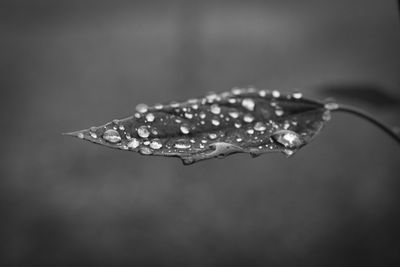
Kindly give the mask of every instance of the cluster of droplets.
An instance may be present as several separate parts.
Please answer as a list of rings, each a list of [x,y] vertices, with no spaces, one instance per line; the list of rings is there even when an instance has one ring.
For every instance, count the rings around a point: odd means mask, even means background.
[[[257,90],[251,87],[246,89],[234,88],[229,92],[218,94],[212,93],[201,99],[191,99],[183,103],[173,102],[166,105],[160,104],[149,107],[145,104],[138,104],[133,118],[136,122],[135,126],[127,133],[124,124],[119,124],[119,120],[114,120],[112,126],[106,125],[101,135],[96,127],[90,129],[90,137],[96,140],[100,137],[109,144],[117,146],[125,150],[133,150],[145,155],[149,155],[157,151],[164,153],[197,152],[206,148],[214,142],[228,142],[237,145],[250,143],[252,145],[256,145],[258,149],[271,149],[283,147],[287,155],[304,144],[302,137],[290,128],[295,128],[295,121],[278,123],[273,120],[264,118],[258,118],[253,114],[258,110],[267,117],[274,113],[277,118],[284,116],[284,110],[279,104],[279,99],[284,96],[277,90]],[[164,128],[176,125],[178,133],[176,137],[160,138],[155,123],[162,124]],[[295,92],[284,97],[293,99],[302,99],[302,93]],[[233,133],[226,135],[225,128],[236,129]],[[264,107],[258,103],[260,101],[270,107]],[[268,100],[263,102],[259,98]],[[272,113],[268,110],[272,109]]]

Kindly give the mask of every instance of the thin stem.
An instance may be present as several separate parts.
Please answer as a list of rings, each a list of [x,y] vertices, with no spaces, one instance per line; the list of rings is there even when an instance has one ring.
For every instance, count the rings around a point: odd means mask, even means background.
[[[395,132],[392,128],[384,124],[374,117],[366,112],[357,108],[351,106],[339,104],[336,108],[330,110],[332,111],[336,111],[350,113],[357,116],[362,118],[370,122],[386,133],[390,136],[396,141],[400,144],[400,138],[399,134]]]

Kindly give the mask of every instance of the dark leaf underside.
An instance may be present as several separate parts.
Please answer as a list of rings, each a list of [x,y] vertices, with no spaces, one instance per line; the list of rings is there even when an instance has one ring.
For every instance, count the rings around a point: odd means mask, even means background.
[[[254,157],[267,152],[282,152],[289,156],[312,140],[320,131],[325,123],[330,117],[330,111],[321,103],[302,98],[301,93],[283,94],[278,91],[258,90],[251,88],[243,89],[235,88],[230,91],[218,94],[211,93],[202,98],[194,99],[179,103],[157,104],[151,107],[144,104],[137,105],[134,115],[124,119],[117,119],[100,126],[74,132],[68,134],[108,147],[129,151],[138,152],[143,155],[171,156],[181,158],[184,164],[191,164],[199,161],[216,157],[220,158],[235,153],[248,153]]]

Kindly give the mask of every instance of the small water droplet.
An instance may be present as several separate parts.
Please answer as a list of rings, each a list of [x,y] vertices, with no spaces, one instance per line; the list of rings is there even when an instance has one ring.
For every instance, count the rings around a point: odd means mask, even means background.
[[[239,112],[237,111],[230,111],[229,114],[229,116],[235,119],[239,117]]]
[[[192,107],[195,111],[196,110],[199,108],[199,105],[197,104],[193,104]]]
[[[284,111],[280,108],[276,108],[275,110],[275,114],[278,116],[282,116],[284,113]]]
[[[242,142],[243,140],[243,139],[239,137],[237,138],[236,139],[237,142]]]
[[[202,148],[206,147],[202,144],[199,144],[200,149],[201,148]]]
[[[297,91],[292,93],[292,97],[295,99],[301,99],[302,97],[302,93]]]
[[[112,129],[107,129],[103,134],[103,139],[110,143],[119,143],[121,141],[121,137],[119,133],[116,130]]]
[[[208,141],[204,139],[203,140],[202,138],[201,143],[207,143]]]
[[[158,103],[154,105],[154,108],[158,110],[159,110],[163,109],[163,105],[159,103]]]
[[[95,139],[97,139],[97,137],[98,137],[96,133],[91,131],[90,134],[91,137]]]
[[[149,137],[150,133],[148,127],[146,126],[140,126],[137,130],[138,135],[143,138],[145,138]]]
[[[189,134],[190,131],[188,126],[185,124],[184,124],[180,126],[180,131],[184,134]]]
[[[147,112],[148,108],[148,106],[146,104],[142,103],[138,104],[136,107],[136,111],[140,113],[144,113]]]
[[[212,119],[212,121],[211,121],[214,126],[216,126],[220,125],[220,121],[216,119]]]
[[[134,114],[135,118],[139,119],[141,116],[139,113],[136,113]]]
[[[211,139],[216,139],[217,138],[217,134],[213,133],[211,133],[207,136]]]
[[[121,149],[126,150],[128,150],[129,149],[127,145],[123,145],[122,144]]]
[[[162,143],[161,143],[160,139],[156,138],[158,139],[153,139],[150,144],[150,148],[155,149],[160,149],[162,147]]]
[[[145,144],[146,146],[150,144],[150,142],[151,141],[147,140],[143,142],[144,146]]]
[[[295,152],[294,150],[286,149],[285,148],[282,152],[288,157],[292,156]]]
[[[175,143],[174,146],[175,148],[182,149],[187,149],[191,147],[191,145],[187,143]]]
[[[259,131],[264,131],[266,130],[266,126],[265,123],[261,122],[257,122],[256,124],[255,122],[254,129],[254,130]]]
[[[179,107],[180,104],[178,102],[174,101],[170,103],[170,106],[173,108]]]
[[[334,102],[329,102],[331,103],[327,103],[324,105],[325,109],[330,110],[335,110],[339,108],[339,105],[338,104]]]
[[[235,95],[239,95],[243,92],[242,91],[240,88],[236,87],[233,87],[235,88],[232,88],[231,92]]]
[[[255,106],[255,103],[253,99],[249,98],[246,98],[242,100],[242,106],[250,111],[253,111]]]
[[[331,114],[330,110],[326,110],[322,115],[322,119],[325,121],[327,121],[331,120]]]
[[[281,130],[272,134],[271,137],[277,142],[287,148],[291,149],[298,148],[304,144],[304,142],[300,136],[300,135],[295,132],[288,130]]]
[[[272,92],[272,96],[276,98],[280,97],[280,92],[277,90],[273,90]]]
[[[241,123],[235,122],[234,126],[236,127],[234,128],[241,128],[242,124],[241,126]]]
[[[153,128],[152,127],[151,132],[153,135],[158,135],[158,131],[157,128]]]
[[[82,133],[78,133],[77,137],[80,139],[84,139],[84,134]]]
[[[259,93],[260,98],[261,97],[265,97],[267,95],[267,91],[265,90],[260,90]]]
[[[193,118],[193,114],[191,113],[185,113],[185,117],[188,119],[192,119]]]
[[[190,139],[190,143],[195,143],[196,141],[194,139]]]
[[[139,140],[135,138],[133,138],[128,142],[127,146],[131,149],[134,149],[138,147],[140,144]]]
[[[234,98],[229,98],[228,101],[230,104],[233,104],[237,102],[238,101]]]
[[[218,104],[214,104],[210,106],[210,109],[211,113],[216,114],[220,114],[221,110],[220,106]]]
[[[206,114],[204,112],[200,112],[199,115],[199,116],[201,119],[205,119],[206,118]]]
[[[152,154],[152,150],[150,148],[146,147],[141,147],[139,151],[140,153],[144,155],[148,155]]]
[[[244,122],[249,123],[251,123],[254,119],[254,117],[250,114],[245,114],[243,118]]]
[[[251,135],[254,134],[254,130],[253,129],[249,129],[248,128],[247,133]]]
[[[118,128],[122,131],[126,130],[125,129],[124,125],[120,125]]]
[[[153,122],[155,118],[155,117],[153,113],[149,113],[145,115],[147,116],[145,117],[148,122]]]

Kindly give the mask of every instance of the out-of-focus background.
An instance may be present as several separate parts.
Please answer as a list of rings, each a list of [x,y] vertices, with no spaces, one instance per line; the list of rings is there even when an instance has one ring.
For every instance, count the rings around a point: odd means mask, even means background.
[[[396,143],[367,122],[345,114],[336,114],[318,138],[289,159],[280,154],[271,154],[252,159],[246,155],[234,155],[222,160],[210,160],[186,167],[174,158],[149,157],[109,149],[61,135],[62,132],[81,129],[131,115],[136,104],[185,99],[203,95],[210,91],[223,91],[235,86],[253,85],[259,88],[290,90],[298,87],[306,97],[321,99],[327,97],[323,89],[329,87],[361,85],[379,87],[392,97],[399,96],[400,78],[400,23],[396,1],[369,0],[339,1],[93,1],[4,1],[0,3],[0,96],[2,126],[0,184],[0,260],[3,266],[61,266],[113,264],[139,266],[334,266],[392,266],[400,263],[400,150]],[[389,124],[400,124],[399,105],[371,105],[357,98],[342,101],[365,108]]]

